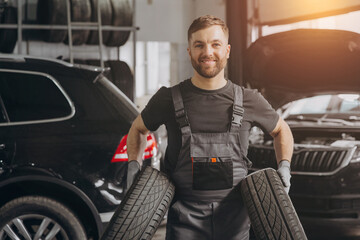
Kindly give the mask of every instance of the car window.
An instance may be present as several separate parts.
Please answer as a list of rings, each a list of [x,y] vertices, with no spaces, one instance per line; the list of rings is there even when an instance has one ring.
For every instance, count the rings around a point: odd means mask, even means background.
[[[340,111],[342,113],[360,113],[360,95],[356,94],[338,94],[339,98],[342,99],[339,112]]]
[[[8,72],[0,72],[0,95],[3,101],[10,122],[34,121],[59,118],[65,117],[70,115],[72,110],[67,99],[66,99],[64,95],[54,82],[49,78],[42,75],[24,73]]]
[[[289,109],[286,112],[286,116],[309,115],[328,114],[328,115],[341,117],[342,116],[347,116],[351,115],[358,116],[360,113],[360,94],[334,94],[332,95],[321,95],[302,99],[292,102],[284,107]]]
[[[322,95],[320,96],[316,96],[299,100],[297,101],[293,104],[289,113],[290,115],[307,114],[326,113],[327,110],[330,102],[331,96],[332,95]]]

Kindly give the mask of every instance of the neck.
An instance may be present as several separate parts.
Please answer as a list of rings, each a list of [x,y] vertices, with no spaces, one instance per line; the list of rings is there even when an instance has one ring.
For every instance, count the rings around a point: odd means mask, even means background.
[[[193,77],[191,79],[192,84],[197,87],[201,89],[208,90],[216,90],[221,88],[225,86],[227,82],[228,81],[224,78],[224,74],[219,73],[218,75],[212,78],[205,78],[200,75],[195,71],[195,73]]]

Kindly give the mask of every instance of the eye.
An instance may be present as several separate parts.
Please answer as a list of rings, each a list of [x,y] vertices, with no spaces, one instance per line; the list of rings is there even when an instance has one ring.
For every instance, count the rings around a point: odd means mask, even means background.
[[[197,44],[196,43],[195,48],[200,48],[204,45],[200,44]]]
[[[219,43],[214,43],[213,46],[216,47],[220,47],[222,45]]]

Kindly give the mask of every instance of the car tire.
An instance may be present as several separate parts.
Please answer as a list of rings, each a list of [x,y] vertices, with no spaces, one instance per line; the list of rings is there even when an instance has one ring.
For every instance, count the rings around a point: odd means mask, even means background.
[[[140,173],[126,194],[124,199],[116,211],[101,238],[103,240],[126,239],[151,239],[168,209],[172,200],[174,194],[175,188],[165,175],[157,170],[150,167],[145,167]]]
[[[111,0],[112,12],[112,25],[115,26],[132,26],[132,22],[133,14],[132,6],[130,6],[129,0]],[[124,45],[128,39],[130,34],[130,31],[112,31],[106,43],[107,47],[108,46],[118,47]]]
[[[134,101],[134,78],[131,70],[127,63],[122,61],[112,60],[108,60],[110,61],[106,61],[106,66],[109,66],[111,69],[111,77],[109,78],[114,84],[116,86],[132,101]]]
[[[39,196],[25,196],[13,200],[5,204],[0,210],[0,239],[49,239],[87,239],[83,226],[71,210],[61,203],[50,198]],[[11,231],[19,238],[9,236]],[[37,238],[35,238],[36,234],[40,234]],[[20,227],[24,225],[24,229]]]
[[[17,40],[17,30],[15,29],[0,29],[0,52],[5,53],[13,53]],[[17,23],[17,8],[11,7],[5,7],[2,14],[0,15],[1,17],[1,23],[6,24],[12,24]]]
[[[101,21],[101,25],[111,25],[112,21],[112,10],[110,0],[100,0]],[[98,22],[98,4],[99,0],[90,0],[92,12],[91,19],[92,22]],[[99,31],[95,30],[97,31],[90,31],[89,37],[87,41],[87,44],[91,45],[95,45],[99,44]],[[102,31],[102,40],[103,44],[106,43],[110,35],[110,31]]]
[[[241,193],[248,210],[248,212],[255,235],[257,239],[276,240],[306,240],[307,238],[295,210],[289,197],[285,191],[282,183],[277,173],[274,169],[269,168],[255,172],[246,177],[241,183]]]
[[[71,0],[71,21],[74,22],[90,22],[91,18],[91,8],[90,1],[88,0]],[[72,33],[72,44],[75,45],[80,45],[85,44],[89,36],[90,32],[90,30],[73,30]],[[68,45],[69,41],[68,37],[67,37],[64,42]]]
[[[67,18],[66,1],[62,0],[38,0],[37,9],[37,20],[39,24],[60,25],[67,25]],[[42,39],[46,42],[59,43],[64,41],[67,35],[67,30],[42,30]]]

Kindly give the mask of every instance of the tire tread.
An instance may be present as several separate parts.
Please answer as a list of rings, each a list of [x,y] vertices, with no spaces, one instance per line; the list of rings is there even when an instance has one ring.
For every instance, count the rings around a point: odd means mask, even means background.
[[[150,167],[146,167],[139,175],[121,203],[111,220],[101,239],[105,240],[122,239],[151,239],[165,214],[169,206],[174,194],[174,186],[167,178],[164,174]]]
[[[307,239],[304,231],[297,215],[289,197],[285,191],[282,182],[274,169],[266,169],[250,175],[241,182],[241,190],[243,198],[248,209],[249,216],[257,239],[291,240],[302,240]]]

